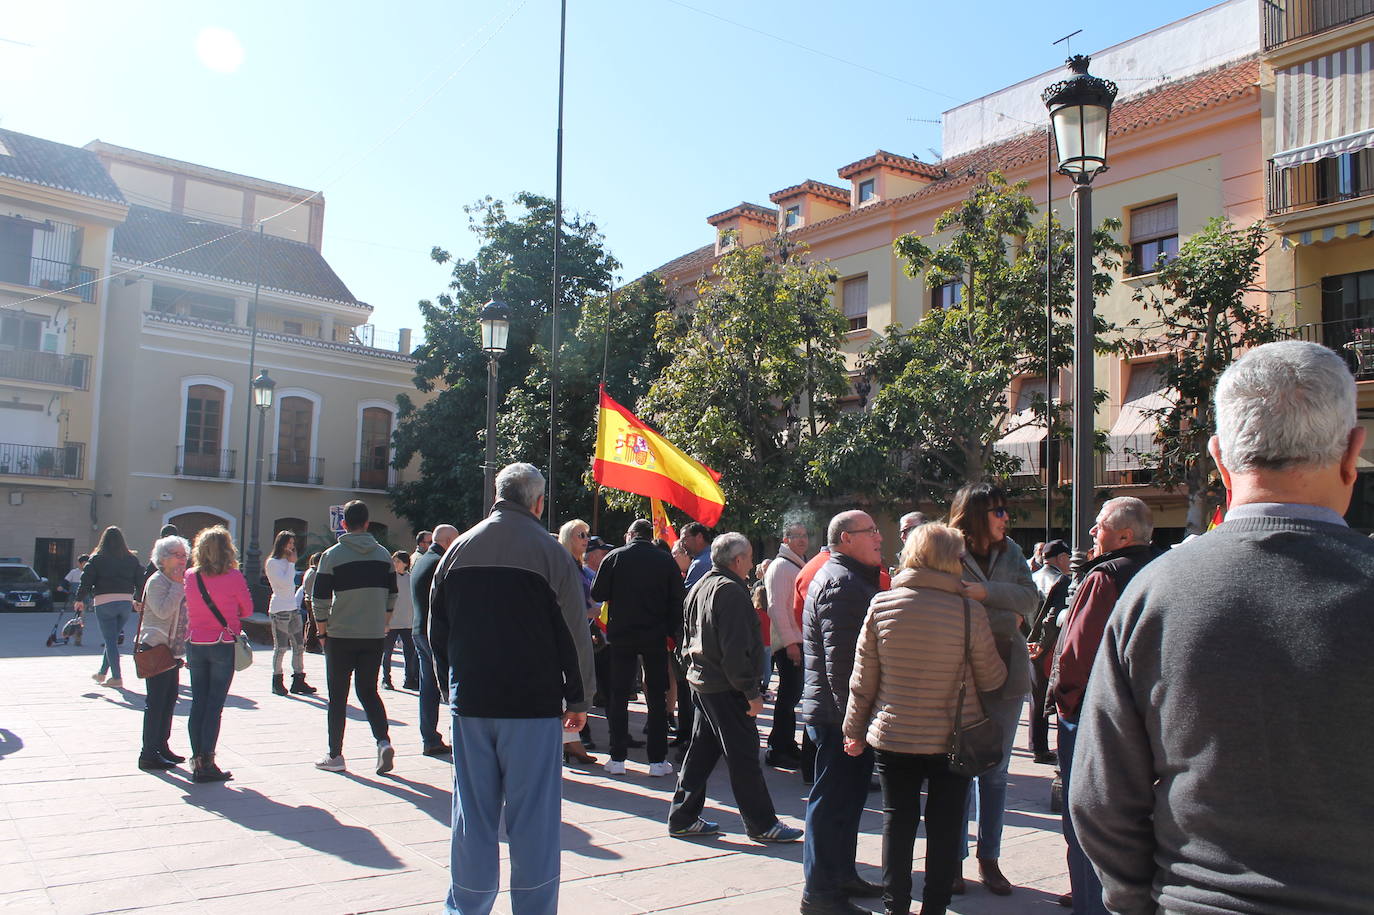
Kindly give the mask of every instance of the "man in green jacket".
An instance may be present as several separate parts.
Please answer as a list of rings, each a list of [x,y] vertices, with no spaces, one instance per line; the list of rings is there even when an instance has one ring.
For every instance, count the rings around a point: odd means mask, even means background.
[[[328,754],[314,765],[321,770],[338,772],[346,770],[342,749],[350,681],[365,712],[377,746],[377,774],[387,773],[394,767],[394,750],[390,744],[387,713],[378,692],[378,681],[385,639],[398,591],[398,583],[390,554],[367,530],[369,515],[366,503],[355,499],[344,506],[344,534],[321,558],[313,586],[312,605],[320,635],[324,638],[328,696]]]

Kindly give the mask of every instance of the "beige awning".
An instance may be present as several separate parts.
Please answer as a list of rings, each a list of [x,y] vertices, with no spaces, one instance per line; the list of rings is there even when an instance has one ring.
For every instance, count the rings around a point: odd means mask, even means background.
[[[1035,411],[1034,404],[1036,396],[1043,400],[1047,398],[1049,389],[1044,379],[1029,379],[1022,384],[1018,395],[1015,413],[1010,413],[1003,427],[1009,431],[993,445],[996,452],[1020,458],[1020,468],[1014,476],[1039,476],[1043,463],[1043,443],[1047,436],[1044,418]],[[1054,396],[1058,396],[1056,383]]]
[[[1161,367],[1157,362],[1132,365],[1127,392],[1117,419],[1108,436],[1109,452],[1105,458],[1104,469],[1108,471],[1128,471],[1145,469],[1139,457],[1140,453],[1155,452],[1158,417],[1150,411],[1170,408],[1171,404],[1164,394]]]
[[[1276,127],[1274,166],[1288,168],[1374,147],[1374,41],[1369,41],[1276,71],[1275,123]]]

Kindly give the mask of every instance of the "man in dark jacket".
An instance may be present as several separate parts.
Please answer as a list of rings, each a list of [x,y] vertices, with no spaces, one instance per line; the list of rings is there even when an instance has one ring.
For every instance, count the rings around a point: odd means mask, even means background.
[[[872,597],[878,592],[882,562],[882,536],[873,518],[861,511],[846,511],[832,518],[826,534],[831,556],[809,583],[803,616],[804,682],[801,707],[808,734],[816,747],[815,780],[808,799],[805,824],[808,836],[803,855],[805,882],[801,910],[808,915],[863,913],[848,897],[881,896],[882,886],[861,879],[856,871],[857,833],[873,773],[873,753],[871,747],[855,758],[844,753],[842,726],[859,633]]]
[[[710,548],[712,567],[690,594],[686,608],[684,658],[690,687],[700,708],[668,818],[670,836],[686,838],[718,834],[718,824],[701,819],[708,779],[721,755],[725,757],[735,799],[750,838],[763,842],[789,842],[801,839],[802,831],[779,823],[758,760],[759,734],[754,720],[762,709],[758,673],[764,654],[758,621],[744,580],[752,565],[752,548],[743,534],[729,533],[716,538]]]
[[[1314,343],[1286,341],[1253,348],[1223,373],[1216,387],[1216,433],[1208,446],[1231,498],[1224,524],[1152,561],[1129,585],[1108,622],[1081,710],[1068,804],[1079,840],[1103,885],[1108,909],[1117,913],[1319,912],[1325,915],[1368,913],[1374,894],[1370,849],[1374,833],[1374,770],[1370,764],[1374,693],[1369,687],[1370,658],[1374,656],[1374,543],[1345,523],[1367,433],[1357,417],[1355,381],[1341,354]]]
[[[1094,557],[1083,570],[1083,576],[1057,644],[1048,690],[1056,705],[1059,724],[1058,756],[1065,795],[1072,781],[1073,757],[1081,705],[1105,626],[1123,589],[1159,552],[1149,543],[1153,534],[1152,512],[1146,503],[1134,497],[1120,497],[1104,503],[1090,532],[1094,542]],[[1074,914],[1079,915],[1107,915],[1102,902],[1102,888],[1079,844],[1066,808],[1063,817]]]
[[[610,735],[610,758],[603,767],[606,774],[624,774],[629,742],[628,701],[642,657],[644,674],[644,691],[648,714],[645,733],[650,776],[671,775],[673,765],[667,762],[667,717],[668,639],[681,640],[684,589],[678,566],[669,553],[654,546],[652,522],[639,518],[629,527],[627,544],[610,552],[603,560],[592,585],[592,600],[608,602],[606,651],[610,653],[610,693],[606,710]]]
[[[455,541],[442,558],[431,592],[431,643],[440,664],[449,668],[453,718],[454,770],[450,886],[445,910],[452,915],[490,912],[498,892],[498,828],[504,817],[511,855],[512,911],[555,915],[559,906],[562,732],[583,727],[592,690],[592,653],[582,576],[571,556],[538,521],[544,507],[545,478],[534,465],[519,463],[504,467],[495,480],[496,502],[490,515]]]
[[[451,752],[438,730],[438,708],[440,701],[448,702],[448,669],[436,670],[434,655],[430,639],[431,591],[433,579],[445,550],[458,536],[457,528],[448,524],[441,524],[432,532],[421,532],[430,536],[429,546],[413,563],[411,570],[412,601],[415,611],[412,633],[419,665],[419,729],[425,755],[440,756]]]

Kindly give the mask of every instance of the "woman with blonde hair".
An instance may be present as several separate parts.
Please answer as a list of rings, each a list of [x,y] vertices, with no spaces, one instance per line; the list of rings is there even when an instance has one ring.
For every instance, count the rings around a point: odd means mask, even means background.
[[[913,848],[921,817],[921,791],[925,785],[927,850],[921,915],[940,915],[946,911],[955,882],[970,779],[949,771],[948,758],[961,684],[967,684],[960,722],[970,724],[984,717],[977,693],[1000,688],[1007,671],[997,652],[983,606],[965,596],[960,576],[964,538],[956,528],[932,522],[909,533],[891,589],[874,596],[860,633],[843,727],[846,753],[858,757],[868,745],[874,747],[883,797],[883,875],[885,910],[890,915],[907,915],[911,901]]]
[[[215,764],[215,754],[224,704],[234,675],[234,644],[241,629],[241,619],[253,614],[253,606],[246,580],[238,568],[237,552],[228,530],[218,525],[200,532],[195,541],[192,557],[193,567],[185,573],[185,591],[189,620],[188,665],[191,683],[192,700],[188,721],[193,780],[197,782],[225,781],[233,776]]]
[[[590,536],[588,523],[580,519],[573,519],[561,525],[557,537],[558,541],[572,556],[582,576],[584,597],[589,622],[597,616],[599,605],[591,599],[591,586],[595,575],[585,564],[584,560]],[[590,722],[589,718],[579,734],[564,732],[564,762],[576,761],[585,765],[595,763],[597,759],[588,752],[587,744],[591,743]]]

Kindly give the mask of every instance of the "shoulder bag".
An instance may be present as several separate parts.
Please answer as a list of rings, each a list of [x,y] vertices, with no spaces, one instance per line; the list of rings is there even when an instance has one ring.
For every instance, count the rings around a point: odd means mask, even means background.
[[[141,642],[140,638],[145,614],[141,612],[135,636],[133,655],[137,677],[147,679],[158,675],[179,666],[179,661],[173,657],[170,647],[166,644],[151,646]]]
[[[964,655],[954,723],[948,754],[948,769],[953,774],[970,778],[976,777],[996,767],[1003,759],[1003,734],[1000,725],[985,715],[968,726],[963,725],[963,712],[967,690],[967,680],[971,664],[971,622],[969,601],[965,598],[963,602],[964,612]]]
[[[236,671],[241,671],[251,666],[253,659],[253,651],[245,633],[241,629],[234,641],[234,667]],[[196,581],[200,592],[206,604],[223,628],[226,633],[230,632],[225,618],[213,601],[203,581],[202,574],[196,573]]]

